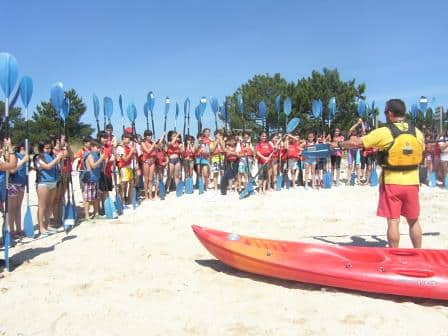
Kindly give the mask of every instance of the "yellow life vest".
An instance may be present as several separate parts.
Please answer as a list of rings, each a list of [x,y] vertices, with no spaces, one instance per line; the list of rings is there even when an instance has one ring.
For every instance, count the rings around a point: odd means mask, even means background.
[[[389,147],[386,150],[379,152],[379,163],[384,169],[396,171],[416,170],[423,159],[424,146],[417,140],[415,125],[409,124],[407,130],[400,130],[397,126],[392,123],[388,123],[387,126],[391,133],[393,140]]]

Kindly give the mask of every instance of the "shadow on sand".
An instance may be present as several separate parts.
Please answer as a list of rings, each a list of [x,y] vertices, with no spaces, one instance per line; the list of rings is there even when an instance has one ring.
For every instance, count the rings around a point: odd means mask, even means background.
[[[290,289],[296,289],[310,291],[323,291],[336,293],[339,292],[351,295],[368,297],[374,299],[392,301],[399,303],[408,302],[430,307],[441,306],[448,306],[448,303],[444,301],[420,298],[415,298],[382,294],[363,292],[348,289],[332,287],[303,283],[295,281],[279,279],[274,278],[241,271],[227,265],[216,259],[203,259],[194,261],[201,266],[210,268],[217,272],[221,272],[234,277],[250,279],[254,281],[279,286]]]

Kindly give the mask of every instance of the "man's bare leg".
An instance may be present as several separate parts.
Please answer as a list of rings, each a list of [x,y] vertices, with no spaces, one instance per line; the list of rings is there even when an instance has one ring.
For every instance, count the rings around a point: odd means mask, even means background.
[[[387,236],[389,247],[394,248],[398,248],[399,244],[400,237],[399,228],[399,224],[400,220],[399,218],[397,219],[387,219],[388,227],[387,232]]]
[[[409,234],[414,248],[421,248],[422,244],[422,231],[418,218],[416,219],[407,219],[407,222],[409,226]]]

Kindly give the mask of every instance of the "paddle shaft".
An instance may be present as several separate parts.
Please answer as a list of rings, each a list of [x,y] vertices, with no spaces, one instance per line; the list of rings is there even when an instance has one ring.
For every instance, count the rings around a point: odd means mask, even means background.
[[[8,193],[7,189],[5,194],[4,209],[4,216],[3,231],[3,235],[5,250],[5,266],[8,272],[10,271],[9,258],[9,234],[10,236],[9,229],[10,231],[9,224],[9,200]],[[9,136],[9,97],[6,97],[5,102],[5,133],[7,139]],[[8,147],[5,144],[3,148],[3,153],[5,161],[8,162],[9,160],[9,153],[7,154]],[[5,170],[5,180],[7,185],[9,179],[9,170]]]
[[[153,136],[155,139],[155,128],[154,123],[153,112],[151,109],[150,114],[151,114],[151,118],[152,128]]]

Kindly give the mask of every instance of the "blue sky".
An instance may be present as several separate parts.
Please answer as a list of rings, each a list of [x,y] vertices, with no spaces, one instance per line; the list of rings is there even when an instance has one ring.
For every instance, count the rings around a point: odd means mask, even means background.
[[[28,74],[34,79],[35,90],[32,105],[48,99],[51,85],[58,81],[63,82],[66,88],[75,88],[87,103],[88,109],[83,121],[94,124],[92,94],[113,97],[115,106],[113,119],[116,129],[121,125],[118,109],[118,95],[122,93],[125,103],[134,102],[139,110],[137,130],[143,130],[145,123],[142,108],[148,92],[153,90],[157,98],[155,109],[158,127],[157,132],[163,127],[161,119],[165,95],[182,104],[185,98],[190,97],[193,108],[202,96],[216,96],[220,100],[254,75],[279,72],[288,80],[294,81],[310,74],[313,69],[338,68],[343,79],[356,79],[367,84],[368,101],[374,100],[382,106],[389,97],[401,97],[409,104],[416,102],[421,95],[434,96],[439,104],[448,105],[448,1],[442,1],[286,1],[276,0],[242,1],[231,0],[223,1],[166,1],[122,0],[96,1],[80,0],[67,2],[51,0],[33,1],[4,1],[0,15],[0,50],[10,52],[18,59],[20,75]],[[207,107],[205,126],[213,126],[211,110]],[[172,109],[168,125],[174,125]]]

